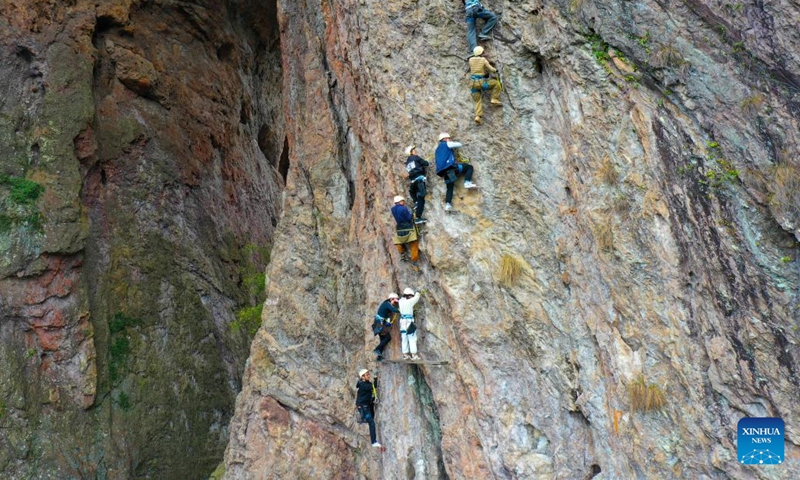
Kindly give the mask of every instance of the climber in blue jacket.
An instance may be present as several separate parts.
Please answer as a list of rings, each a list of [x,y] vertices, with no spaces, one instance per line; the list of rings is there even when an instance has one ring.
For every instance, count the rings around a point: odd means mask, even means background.
[[[439,136],[439,144],[435,152],[436,174],[445,180],[446,188],[446,201],[445,210],[450,211],[453,209],[452,200],[455,183],[459,175],[464,175],[464,187],[468,189],[478,188],[471,180],[474,168],[469,164],[465,163],[456,162],[455,158],[454,149],[462,147],[461,143],[451,141],[449,133],[443,132]]]

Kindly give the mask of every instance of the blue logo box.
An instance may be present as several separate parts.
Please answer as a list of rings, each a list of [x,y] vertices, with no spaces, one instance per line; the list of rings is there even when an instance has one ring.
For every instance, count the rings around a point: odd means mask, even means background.
[[[783,420],[779,418],[746,418],[739,419],[737,427],[737,448],[738,460],[741,464],[750,465],[775,465],[784,463],[784,437],[785,429]]]

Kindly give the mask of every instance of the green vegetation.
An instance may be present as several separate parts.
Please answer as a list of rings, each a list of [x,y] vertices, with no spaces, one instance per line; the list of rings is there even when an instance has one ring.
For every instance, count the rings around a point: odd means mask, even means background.
[[[35,356],[37,352],[36,349],[32,348],[31,348],[26,351],[26,358],[31,358]]]
[[[119,405],[120,409],[127,412],[132,409],[132,404],[129,396],[124,392],[120,392],[117,399],[117,404]]]
[[[131,351],[130,340],[126,337],[120,337],[115,339],[111,345],[109,353],[109,377],[111,382],[114,383],[121,379],[127,359]]]
[[[639,45],[643,48],[647,54],[650,54],[651,50],[650,45],[649,47],[650,36],[650,32],[646,31],[645,35],[640,37],[634,37]]]
[[[127,327],[131,327],[139,323],[138,320],[132,318],[127,316],[120,312],[117,312],[112,318],[109,323],[109,329],[111,336],[122,331]]]
[[[260,303],[254,306],[242,308],[236,312],[236,320],[233,321],[230,326],[231,332],[236,333],[243,331],[249,336],[254,336],[261,324],[261,318],[263,310],[263,303]]]
[[[2,213],[0,213],[0,234],[10,232],[13,228],[18,227],[37,232],[42,232],[43,215],[35,209],[35,203],[44,191],[44,187],[37,183],[26,179],[2,174],[0,178],[0,187],[8,192],[2,205]]]
[[[109,331],[111,338],[108,363],[109,369],[109,378],[112,385],[121,379],[125,371],[126,364],[132,350],[130,338],[127,335],[126,329],[133,327],[141,323],[139,320],[127,316],[121,312],[116,312],[109,322]]]
[[[7,407],[5,402],[4,401],[0,401],[0,420],[2,420],[6,413]]]
[[[261,324],[261,317],[263,310],[263,305],[266,298],[265,285],[266,278],[265,269],[270,260],[271,246],[246,245],[242,250],[244,260],[241,275],[241,285],[252,303],[241,308],[235,312],[236,319],[229,325],[232,333],[244,332],[249,337],[254,336]]]
[[[44,187],[36,182],[22,178],[17,177],[13,177],[4,174],[0,176],[0,185],[10,187],[9,200],[15,204],[20,205],[29,205],[34,203],[44,191]]]
[[[654,384],[647,384],[643,376],[640,375],[637,379],[628,386],[628,393],[631,404],[631,408],[636,411],[649,411],[662,409],[666,404],[666,398],[664,393],[661,388]]]
[[[781,262],[784,263],[790,263],[792,259],[791,260],[791,256],[785,256],[781,258]]]
[[[721,156],[720,147],[719,143],[715,141],[708,141],[706,144],[709,150],[705,166],[706,170],[704,174],[705,180],[701,183],[709,185],[714,188],[719,188],[726,184],[732,183],[739,180],[741,174],[730,161]]]
[[[598,35],[594,34],[587,37],[592,49],[592,53],[594,57],[601,65],[605,65],[611,58],[608,52],[610,46]]]

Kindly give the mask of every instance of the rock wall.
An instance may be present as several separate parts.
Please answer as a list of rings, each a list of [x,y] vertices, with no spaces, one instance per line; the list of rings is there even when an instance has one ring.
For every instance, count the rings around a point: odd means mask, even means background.
[[[6,478],[204,478],[220,463],[252,333],[236,319],[235,312],[263,301],[263,275],[278,218],[288,152],[283,129],[280,53],[275,8],[259,2],[89,1],[10,0],[0,3],[0,246],[0,399],[0,470]]]
[[[290,157],[282,219],[276,232],[262,326],[253,343],[225,457],[226,478],[794,478],[799,451],[798,296],[798,122],[800,62],[796,24],[799,8],[792,2],[633,1],[487,1],[487,6],[504,14],[486,56],[500,67],[507,90],[502,108],[489,110],[482,126],[475,126],[465,73],[466,41],[461,3],[428,0],[307,2],[280,1],[278,10],[283,58],[283,106]],[[391,196],[405,191],[402,148],[414,142],[429,159],[440,131],[450,131],[475,166],[479,192],[456,189],[456,214],[443,213],[444,184],[432,174],[421,274],[401,263],[391,241]],[[444,366],[375,365],[370,354],[376,343],[367,328],[380,300],[407,285],[424,290],[418,313],[421,356],[450,362]],[[786,423],[786,466],[754,470],[736,462],[736,421],[743,416],[781,416]],[[355,373],[364,366],[379,370],[381,402],[377,412],[379,439],[388,449],[382,455],[369,446],[366,427],[354,422]],[[642,411],[638,386],[663,395],[664,406]],[[399,333],[395,330],[389,357],[399,357]]]

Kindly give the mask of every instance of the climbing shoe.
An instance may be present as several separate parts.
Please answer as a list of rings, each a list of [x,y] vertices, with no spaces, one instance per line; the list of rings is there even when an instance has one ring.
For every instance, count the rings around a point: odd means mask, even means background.
[[[474,183],[470,181],[465,181],[464,183],[464,187],[467,189],[471,189],[478,188],[478,186]]]
[[[419,266],[417,262],[412,262],[412,264],[411,266],[414,271],[418,273],[420,272],[420,270]]]
[[[410,355],[406,354],[403,355],[403,360],[409,360],[413,358]]]
[[[418,218],[415,220],[415,224],[422,224],[427,222],[428,220],[424,218],[420,217],[422,218]]]
[[[451,203],[446,203],[445,207],[445,211],[452,211],[453,209],[453,207]]]
[[[503,105],[501,101],[498,101],[492,100],[490,103],[495,106],[502,107]]]
[[[494,39],[490,36],[486,35],[478,35],[478,37],[477,38],[482,41],[491,41]]]
[[[383,446],[380,443],[376,442],[371,445],[376,448],[380,448]]]
[[[482,120],[480,116],[476,116],[474,119],[474,120],[477,125],[481,125],[482,124]]]
[[[411,360],[421,360],[421,358],[417,355],[415,354],[411,356]]]
[[[380,362],[381,361],[384,359],[384,356],[380,354],[378,354],[376,358],[376,361]]]

